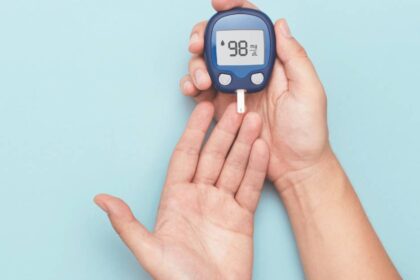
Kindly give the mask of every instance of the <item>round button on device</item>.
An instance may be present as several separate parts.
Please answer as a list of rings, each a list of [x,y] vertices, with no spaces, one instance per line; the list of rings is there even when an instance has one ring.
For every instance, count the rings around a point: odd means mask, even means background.
[[[261,73],[256,73],[251,76],[251,80],[253,84],[257,85],[261,85],[264,81],[264,75]]]
[[[232,80],[232,77],[230,75],[226,74],[220,74],[219,77],[219,83],[224,86],[226,86],[230,84],[231,84]]]

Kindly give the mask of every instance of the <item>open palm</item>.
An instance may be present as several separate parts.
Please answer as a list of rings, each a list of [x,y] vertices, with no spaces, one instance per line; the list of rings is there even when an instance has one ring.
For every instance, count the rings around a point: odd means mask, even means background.
[[[270,162],[268,170],[268,175],[271,180],[275,181],[286,175],[306,168],[314,164],[321,159],[325,151],[329,149],[326,121],[326,99],[322,85],[305,51],[292,36],[285,20],[279,20],[275,25],[277,44],[277,56],[271,79],[268,86],[264,91],[254,94],[247,95],[247,110],[257,112],[263,120],[262,137],[269,145],[270,153]],[[195,98],[197,102],[210,101],[216,106],[216,119],[222,115],[228,105],[234,101],[236,97],[216,91],[214,89],[203,58],[204,44],[204,35],[207,22],[201,22],[194,27],[191,36],[189,49],[194,55],[190,62],[189,71],[190,73],[181,80],[181,88],[184,94]],[[218,11],[226,10],[236,7],[257,8],[248,1],[229,1],[213,0],[213,5]]]
[[[147,271],[156,279],[251,279],[253,254],[253,218],[266,173],[269,157],[267,146],[259,137],[261,130],[261,120],[257,114],[251,113],[244,117],[236,113],[234,105],[229,105],[203,149],[201,145],[212,118],[214,109],[210,103],[201,103],[193,113],[186,130],[175,150],[169,167],[167,179],[162,195],[157,221],[154,232],[150,233],[136,220],[128,207],[123,201],[108,195],[100,195],[95,198],[96,203],[107,212],[114,227],[124,241]]]

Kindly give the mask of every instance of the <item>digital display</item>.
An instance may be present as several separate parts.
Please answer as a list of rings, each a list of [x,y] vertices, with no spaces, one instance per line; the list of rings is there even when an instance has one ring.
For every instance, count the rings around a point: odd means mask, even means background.
[[[264,65],[264,34],[263,30],[229,30],[225,31],[216,31],[216,38],[217,48],[216,46],[217,64],[220,66],[232,66],[255,65]]]

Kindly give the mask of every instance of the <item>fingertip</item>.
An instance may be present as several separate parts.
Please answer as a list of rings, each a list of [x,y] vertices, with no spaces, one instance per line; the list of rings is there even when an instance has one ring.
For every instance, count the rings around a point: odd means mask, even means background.
[[[93,200],[96,204],[98,201],[101,201],[102,197],[108,196],[105,194],[98,194],[94,196]]]
[[[186,75],[180,82],[180,89],[182,93],[186,96],[191,96],[193,97],[197,95],[198,94],[198,90],[194,85],[189,75]]]
[[[276,42],[277,55],[280,60],[284,63],[286,63],[286,59],[290,56],[290,52],[294,49],[296,44],[296,40],[294,40],[289,27],[286,20],[284,19],[280,19],[276,21],[274,26],[275,30],[277,43]]]
[[[105,212],[109,215],[111,219],[131,217],[132,215],[131,211],[129,207],[122,199],[106,194],[98,194],[94,199],[95,204],[96,204]]]
[[[318,97],[323,94],[323,88],[315,69],[305,49],[291,33],[288,25],[286,19],[280,19],[275,24],[277,42],[276,46],[277,56],[284,67],[285,73],[289,83],[289,89],[296,92],[301,96],[306,98],[312,95]]]
[[[184,85],[183,86],[183,92],[186,94],[184,95],[193,96],[196,90],[196,89],[191,81],[185,81]]]
[[[237,7],[244,7],[246,3],[246,0],[212,0],[212,4],[213,8],[217,11],[222,11],[231,9]]]
[[[203,101],[203,102],[198,103],[194,109],[189,119],[187,126],[187,128],[195,130],[199,130],[203,133],[206,133],[210,125],[213,118],[215,109],[212,103],[207,101]],[[185,135],[189,135],[187,130],[184,134]],[[181,140],[183,139],[182,137]]]
[[[106,201],[109,196],[110,195],[104,194],[99,194],[95,196],[93,200],[96,205],[101,208],[104,212],[109,213],[109,209],[107,205]]]
[[[275,26],[275,30],[283,37],[288,39],[293,38],[290,28],[286,19],[282,18],[284,19],[281,19],[277,20],[274,26]]]
[[[195,86],[200,90],[206,90],[210,88],[212,84],[212,82],[209,74],[208,71],[201,68],[199,68],[195,70],[194,74],[195,82]],[[204,62],[203,60],[203,65],[205,65]]]
[[[307,58],[308,56],[305,49],[303,47],[293,36],[291,32],[288,24],[285,19],[279,19],[275,24],[275,29],[277,41],[276,48],[277,46],[277,55],[283,64],[286,64],[289,60],[293,58],[298,57],[303,58],[301,57]]]

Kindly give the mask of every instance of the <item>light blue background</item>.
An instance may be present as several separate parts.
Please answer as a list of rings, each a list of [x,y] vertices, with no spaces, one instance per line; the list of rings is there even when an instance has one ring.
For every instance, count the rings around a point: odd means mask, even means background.
[[[210,17],[213,13],[209,1],[83,0],[0,0],[0,280],[44,279],[148,279],[147,275],[139,266],[111,229],[105,215],[93,205],[92,198],[96,193],[106,192],[120,196],[130,204],[140,220],[152,229],[169,156],[194,105],[179,93],[178,80],[187,70],[189,33],[193,23]],[[328,93],[331,140],[388,252],[405,279],[420,279],[420,181],[419,177],[420,163],[420,15],[420,2],[416,0],[358,0],[350,1],[322,0],[258,0],[257,4],[274,19],[286,16],[294,34],[303,43],[316,65]],[[267,185],[257,214],[255,240],[255,279],[302,279],[303,275],[288,221],[280,201],[271,186]]]

